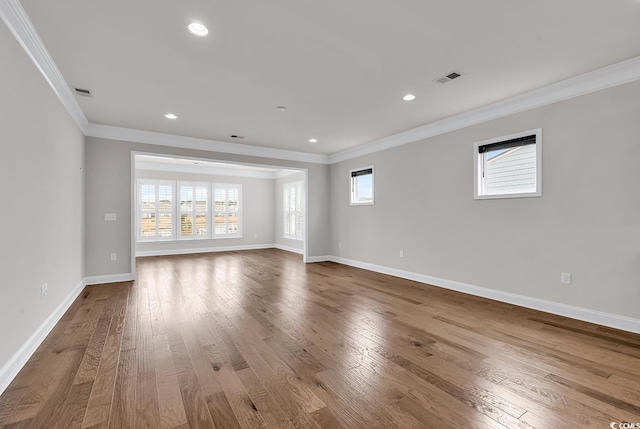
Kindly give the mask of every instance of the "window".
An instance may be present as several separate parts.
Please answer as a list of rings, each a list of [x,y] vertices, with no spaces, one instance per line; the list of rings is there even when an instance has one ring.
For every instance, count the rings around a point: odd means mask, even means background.
[[[475,174],[474,199],[529,197],[541,196],[541,129],[537,129],[491,140],[480,142],[474,144],[474,166]]]
[[[303,213],[304,197],[303,184],[302,180],[297,182],[287,183],[283,185],[283,234],[284,238],[294,239],[299,240],[303,240]]]
[[[210,187],[209,183],[191,183],[179,182],[180,211],[180,219],[179,238],[198,239],[209,238],[210,207],[209,202],[209,191]]]
[[[140,241],[169,240],[174,238],[173,216],[174,210],[173,182],[159,181],[144,181],[140,180],[138,187],[138,205],[139,209],[138,236]]]
[[[242,186],[238,184],[212,184],[208,182],[181,182],[145,179],[139,179],[137,183],[137,231],[138,241],[161,241],[227,238],[241,238],[241,208]]]
[[[213,238],[241,238],[241,194],[242,186],[238,184],[213,184],[214,208],[214,215]]]
[[[372,205],[374,202],[374,187],[373,166],[362,168],[350,171],[350,205]]]

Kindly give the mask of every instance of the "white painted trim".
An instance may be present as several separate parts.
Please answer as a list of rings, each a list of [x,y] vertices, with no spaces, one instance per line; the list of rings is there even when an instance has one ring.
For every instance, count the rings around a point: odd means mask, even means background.
[[[297,173],[299,171],[289,171],[289,170],[269,172],[265,171],[259,171],[243,170],[227,168],[210,167],[193,165],[194,166],[184,165],[177,165],[147,162],[136,162],[136,170],[147,171],[176,172],[183,173],[221,176],[254,178],[267,179],[274,179]]]
[[[68,295],[48,317],[0,370],[0,395],[2,394],[44,340],[85,287],[85,283],[82,279]]]
[[[273,249],[274,248],[285,251],[299,254],[304,255],[304,250],[276,243],[276,244],[273,245]]]
[[[161,256],[205,253],[222,252],[232,251],[253,250],[274,248],[275,244],[258,244],[256,245],[248,245],[228,246],[212,247],[194,248],[172,249],[165,249],[145,251],[136,251],[136,257]]]
[[[583,95],[608,88],[635,81],[640,79],[640,56],[571,78],[478,108],[412,129],[372,142],[329,155],[329,160],[331,164],[399,146],[457,130],[510,115]]]
[[[306,263],[313,263],[320,262],[333,261],[333,257],[328,255],[323,255],[321,256],[312,256],[307,258]]]
[[[334,262],[415,281],[494,300],[571,318],[640,334],[640,319],[636,319],[618,315],[583,308],[506,292],[426,275],[368,263],[330,255],[330,260]]]
[[[86,132],[88,121],[72,91],[35,29],[19,0],[0,0],[0,17],[4,22],[43,76],[70,115],[82,132]]]
[[[328,156],[324,155],[265,147],[219,141],[160,133],[91,123],[87,127],[85,134],[86,136],[124,141],[190,149],[232,154],[276,159],[323,164],[328,164]]]
[[[102,284],[124,282],[133,281],[136,279],[132,273],[123,273],[121,274],[103,275],[97,276],[85,277],[85,285],[93,285]]]

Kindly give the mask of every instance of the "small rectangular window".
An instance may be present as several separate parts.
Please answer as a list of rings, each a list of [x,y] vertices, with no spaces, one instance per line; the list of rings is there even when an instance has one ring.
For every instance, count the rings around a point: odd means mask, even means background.
[[[528,197],[541,196],[541,129],[539,129],[481,142],[474,143],[474,163],[475,175],[474,198],[480,199]]]
[[[304,198],[303,181],[288,183],[283,185],[283,238],[303,240],[303,226],[304,220],[303,216]]]
[[[374,185],[373,166],[352,170],[350,172],[350,205],[370,205],[374,204]]]

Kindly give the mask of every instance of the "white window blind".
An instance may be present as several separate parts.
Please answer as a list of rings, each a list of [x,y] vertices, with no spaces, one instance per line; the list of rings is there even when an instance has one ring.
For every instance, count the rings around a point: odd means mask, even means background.
[[[193,183],[179,182],[180,211],[180,225],[179,234],[180,238],[198,239],[209,238],[210,222],[210,208],[209,199],[210,187],[209,183]]]
[[[241,203],[242,185],[236,184],[225,184],[213,183],[213,194],[214,198],[213,205],[214,220],[213,233],[213,238],[226,238],[241,237]]]
[[[283,236],[290,239],[303,240],[303,229],[304,219],[303,215],[304,199],[303,181],[297,182],[287,183],[283,185]]]

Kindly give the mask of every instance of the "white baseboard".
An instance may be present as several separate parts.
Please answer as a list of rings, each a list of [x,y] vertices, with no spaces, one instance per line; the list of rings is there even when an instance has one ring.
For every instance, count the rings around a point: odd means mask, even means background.
[[[320,256],[309,256],[305,259],[307,263],[312,263],[329,261],[333,261],[334,257],[327,255],[324,255]]]
[[[274,248],[281,250],[299,254],[304,254],[304,250],[288,246],[282,245],[277,243],[273,245],[273,249]]]
[[[274,248],[275,244],[258,244],[256,245],[249,245],[227,246],[216,247],[196,248],[170,249],[165,249],[145,251],[136,251],[136,257],[161,256],[172,255],[195,254],[201,253],[222,252],[230,251],[253,250]]]
[[[132,273],[124,273],[122,274],[105,275],[86,277],[85,280],[85,285],[92,285],[101,284],[122,282],[131,281],[135,280]]]
[[[335,256],[330,256],[329,260],[338,263],[394,276],[469,294],[554,314],[614,328],[635,333],[640,333],[640,319],[636,319],[618,315],[583,308],[555,302],[525,296],[454,281],[377,265]]]
[[[70,293],[38,328],[11,358],[0,370],[0,395],[2,394],[44,340],[85,287],[85,283],[82,279]]]

